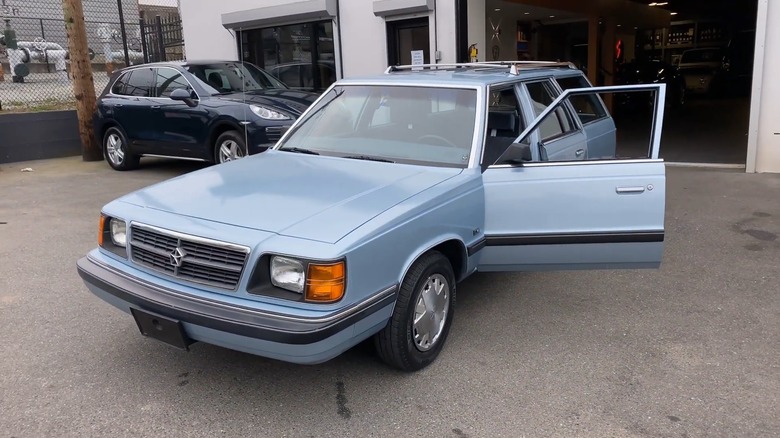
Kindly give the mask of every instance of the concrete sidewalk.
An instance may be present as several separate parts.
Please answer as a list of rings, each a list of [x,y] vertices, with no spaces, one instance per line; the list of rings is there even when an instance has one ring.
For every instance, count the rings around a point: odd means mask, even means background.
[[[666,251],[661,270],[479,274],[460,285],[457,312],[447,347],[434,365],[416,375],[402,375],[385,368],[362,346],[328,363],[312,367],[295,366],[201,344],[186,354],[140,337],[131,318],[114,310],[87,292],[76,273],[74,261],[95,246],[98,211],[103,204],[124,193],[203,166],[187,162],[149,161],[139,171],[115,173],[104,162],[84,163],[78,157],[0,166],[0,436],[248,436],[384,436],[521,437],[525,436],[642,437],[780,437],[780,175],[756,175],[735,171],[668,168]]]

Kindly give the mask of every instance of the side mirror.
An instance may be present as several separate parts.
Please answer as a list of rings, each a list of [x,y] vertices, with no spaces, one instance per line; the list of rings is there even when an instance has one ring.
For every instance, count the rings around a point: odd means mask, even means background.
[[[197,106],[197,102],[192,98],[190,91],[183,88],[179,88],[174,90],[170,95],[170,99],[177,101],[181,101],[188,105],[189,107],[193,107]]]
[[[518,164],[522,165],[523,162],[528,162],[532,161],[532,157],[531,148],[530,144],[526,143],[512,143],[502,156],[501,161],[510,163],[514,164]]]

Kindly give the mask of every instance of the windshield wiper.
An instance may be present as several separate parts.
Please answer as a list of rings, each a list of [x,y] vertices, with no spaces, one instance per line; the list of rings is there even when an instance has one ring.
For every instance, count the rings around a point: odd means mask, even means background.
[[[284,148],[278,149],[282,151],[287,151],[291,152],[298,153],[313,155],[320,155],[320,153],[315,151],[303,148],[293,147],[289,148]]]
[[[363,155],[357,155],[353,156],[345,156],[342,158],[353,159],[362,160],[373,161],[391,163],[395,163],[394,161],[386,159],[375,157]]]

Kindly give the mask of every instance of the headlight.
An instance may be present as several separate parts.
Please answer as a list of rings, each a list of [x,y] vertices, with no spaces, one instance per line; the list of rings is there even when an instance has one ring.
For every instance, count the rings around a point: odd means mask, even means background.
[[[98,246],[121,257],[127,257],[127,251],[126,247],[127,241],[127,230],[126,223],[123,219],[111,217],[101,213],[99,222],[98,239]]]
[[[259,117],[266,120],[290,120],[290,117],[278,112],[265,107],[254,105],[250,105],[251,111]]]
[[[271,259],[271,281],[273,285],[278,287],[298,293],[303,293],[305,282],[305,273],[303,263],[289,258],[276,256]]]
[[[297,293],[302,294],[305,301],[323,303],[332,303],[341,299],[344,295],[346,282],[346,266],[343,260],[332,263],[305,262],[282,256],[273,256],[270,263],[270,272],[271,282],[274,286]]]
[[[110,221],[110,229],[112,242],[116,245],[122,247],[126,247],[126,239],[127,235],[126,222],[120,219],[112,218]]]

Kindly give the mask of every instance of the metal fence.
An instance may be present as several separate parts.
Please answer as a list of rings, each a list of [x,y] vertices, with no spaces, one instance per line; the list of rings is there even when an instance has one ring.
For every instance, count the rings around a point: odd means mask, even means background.
[[[75,108],[66,34],[61,0],[0,0],[0,87],[0,111],[23,112]],[[146,8],[140,0],[83,0],[86,27],[96,93],[100,93],[106,85],[112,72],[123,67],[148,62],[183,60],[185,56],[180,18],[176,7],[162,8],[158,6]]]

